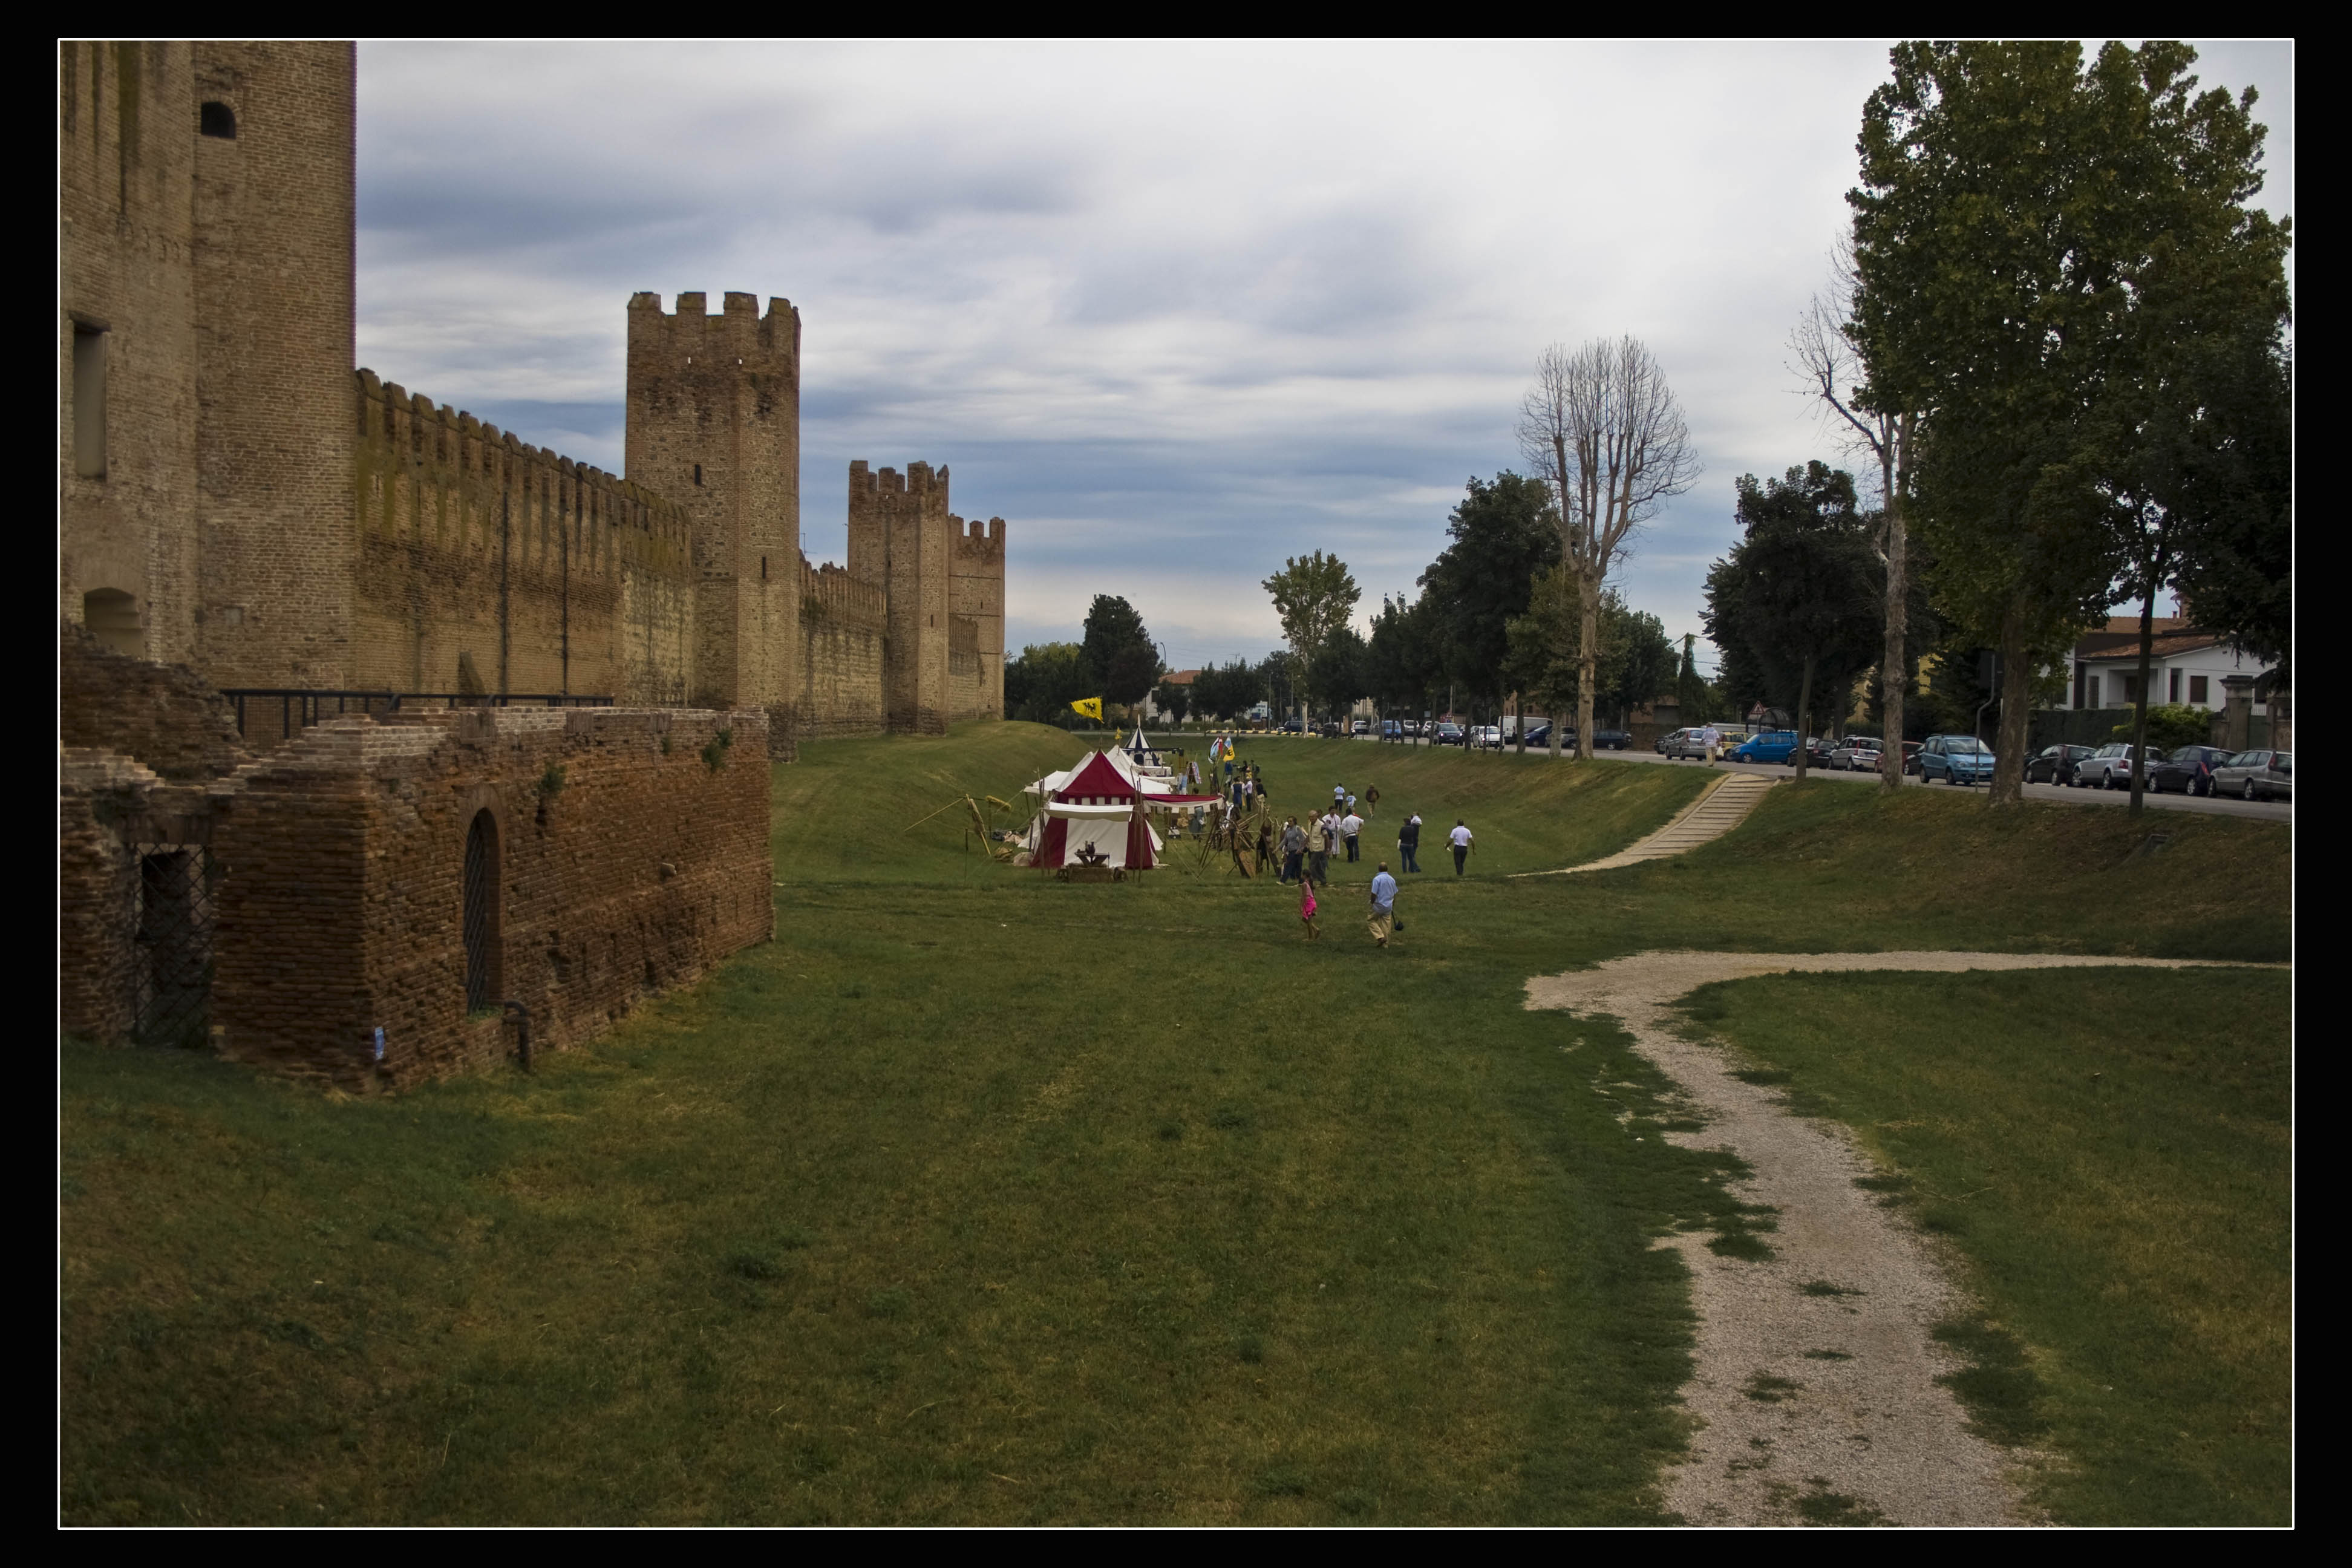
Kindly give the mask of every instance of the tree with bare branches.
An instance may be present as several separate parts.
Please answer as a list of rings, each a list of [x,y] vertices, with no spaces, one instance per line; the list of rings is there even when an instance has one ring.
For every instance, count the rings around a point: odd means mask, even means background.
[[[1813,296],[1792,332],[1789,344],[1807,395],[1819,399],[1829,419],[1842,428],[1850,445],[1868,454],[1879,467],[1883,511],[1878,552],[1885,569],[1885,637],[1881,671],[1884,731],[1887,741],[1881,762],[1883,789],[1899,789],[1903,781],[1904,701],[1912,679],[1907,633],[1909,595],[1905,491],[1910,481],[1911,438],[1917,410],[1883,405],[1897,400],[1870,394],[1867,372],[1851,332],[1855,272],[1850,237],[1834,250],[1829,291]]]
[[[1562,540],[1562,564],[1578,595],[1581,616],[1576,731],[1579,757],[1591,757],[1601,587],[1625,552],[1634,530],[1670,498],[1690,489],[1700,470],[1681,411],[1657,361],[1639,341],[1629,335],[1613,341],[1596,339],[1575,350],[1553,344],[1539,356],[1535,384],[1524,397],[1518,433],[1527,461],[1558,498]],[[1555,721],[1551,747],[1558,755],[1560,726]]]

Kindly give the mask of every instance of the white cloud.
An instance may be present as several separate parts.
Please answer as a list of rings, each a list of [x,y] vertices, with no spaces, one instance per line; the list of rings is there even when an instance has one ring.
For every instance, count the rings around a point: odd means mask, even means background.
[[[1511,424],[1528,366],[1544,343],[1632,331],[1646,339],[1674,380],[1707,467],[1702,483],[1657,519],[1622,574],[1630,597],[1677,633],[1695,629],[1705,563],[1729,542],[1732,480],[1835,451],[1784,375],[1782,342],[1843,221],[1862,100],[1885,70],[1882,45],[674,44],[363,46],[361,51],[361,358],[386,376],[617,469],[626,297],[635,289],[745,289],[793,299],[804,316],[803,536],[812,557],[838,552],[846,462],[950,464],[960,511],[1010,519],[1013,619],[1034,636],[1074,632],[1091,595],[1123,583],[1180,664],[1266,651],[1275,637],[1257,582],[1286,555],[1334,548],[1354,564],[1368,598],[1406,586],[1435,551],[1464,479],[1516,464]],[[2291,46],[2210,46],[2207,82],[2263,87],[2277,211],[2292,204]]]

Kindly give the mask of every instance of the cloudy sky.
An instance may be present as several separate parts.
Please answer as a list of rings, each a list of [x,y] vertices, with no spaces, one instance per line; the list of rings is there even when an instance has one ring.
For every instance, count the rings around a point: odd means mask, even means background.
[[[1787,374],[1784,341],[1843,221],[1861,105],[1886,68],[1884,43],[1687,45],[363,45],[360,48],[359,358],[383,374],[585,461],[621,469],[625,300],[633,291],[743,290],[791,299],[803,314],[803,546],[813,561],[842,558],[847,462],[948,464],[957,511],[1009,520],[1010,644],[1074,636],[1094,593],[1128,596],[1179,668],[1270,650],[1280,635],[1260,581],[1286,557],[1323,548],[1348,560],[1372,611],[1382,593],[1411,592],[1467,478],[1516,465],[1515,408],[1544,345],[1631,331],[1653,348],[1683,402],[1706,473],[1641,535],[1622,583],[1675,635],[1696,631],[1705,566],[1729,544],[1734,480],[1837,451]],[[2265,206],[2292,211],[2294,78],[2286,44],[2202,45],[2205,84],[2259,88],[2270,136]]]

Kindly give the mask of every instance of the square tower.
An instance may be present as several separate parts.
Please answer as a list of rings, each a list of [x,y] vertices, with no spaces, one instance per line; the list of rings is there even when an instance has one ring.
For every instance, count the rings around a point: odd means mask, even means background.
[[[891,468],[871,472],[862,458],[850,466],[848,506],[848,569],[853,577],[884,589],[887,605],[883,679],[883,706],[887,728],[897,732],[943,734],[950,716],[949,665],[951,534],[957,530],[949,514],[949,469],[914,461],[903,478]]]
[[[769,712],[772,752],[791,756],[800,635],[799,394],[801,321],[788,300],[772,298],[763,316],[753,294],[730,291],[719,317],[709,316],[704,293],[680,293],[674,314],[664,313],[657,293],[638,292],[628,304],[625,467],[629,480],[683,504],[689,519],[697,580],[695,654],[688,700],[696,707],[758,707]]]

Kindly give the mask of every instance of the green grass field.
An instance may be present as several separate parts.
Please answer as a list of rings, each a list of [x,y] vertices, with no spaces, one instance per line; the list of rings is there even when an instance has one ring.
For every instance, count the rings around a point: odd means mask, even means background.
[[[1983,1313],[1948,1326],[1951,1338],[1990,1363],[1956,1385],[1986,1430],[2059,1456],[2036,1470],[2037,1497],[2055,1519],[2078,1525],[2291,1523],[2292,1257],[2290,987],[2285,973],[2231,969],[1779,977],[1706,988],[1689,1006],[1695,1018],[1789,1080],[1794,1107],[1854,1125],[1886,1173],[1875,1184],[1963,1255]]]
[[[1058,731],[994,723],[942,739],[824,742],[776,773],[778,938],[527,1078],[496,1072],[386,1100],[329,1100],[189,1055],[63,1048],[62,1510],[84,1522],[1638,1522],[1658,1519],[1655,1478],[1683,1439],[1674,1392],[1687,1370],[1687,1293],[1661,1231],[1732,1218],[1717,1161],[1652,1137],[1660,1083],[1612,1029],[1520,1007],[1526,977],[1653,946],[1822,950],[1951,947],[2284,957],[2289,832],[2281,825],[2184,816],[2154,858],[2119,811],[2054,806],[1992,816],[1976,797],[1813,784],[1777,788],[1740,832],[1686,858],[1577,879],[1506,879],[1605,855],[1664,822],[1701,787],[1699,769],[1437,754],[1307,740],[1257,744],[1277,808],[1305,810],[1339,783],[1382,791],[1369,842],[1386,845],[1405,809],[1479,835],[1469,878],[1433,868],[1407,885],[1397,945],[1372,950],[1357,914],[1371,864],[1336,867],[1322,943],[1302,942],[1289,889],[1172,867],[1123,886],[1064,886],[968,852],[956,815],[907,826],[962,791],[1003,796],[1075,753]],[[2159,1400],[2119,1414],[2134,1431],[2172,1417]]]

